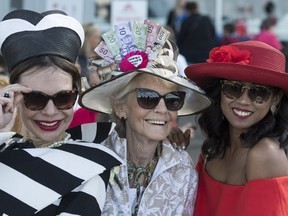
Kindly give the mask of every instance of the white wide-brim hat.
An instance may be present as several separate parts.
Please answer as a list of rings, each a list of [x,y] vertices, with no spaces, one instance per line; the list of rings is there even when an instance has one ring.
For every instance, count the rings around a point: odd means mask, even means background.
[[[173,55],[179,51],[175,43],[171,41],[167,41],[163,47],[157,58],[146,67],[126,72],[116,71],[112,72],[115,76],[109,80],[103,82],[98,85],[91,88],[87,90],[81,94],[79,102],[81,106],[86,108],[92,110],[104,113],[111,114],[112,110],[111,97],[121,91],[136,75],[140,73],[144,73],[149,75],[158,77],[175,84],[178,86],[178,90],[185,91],[186,93],[184,104],[182,108],[178,112],[178,116],[188,115],[198,113],[210,106],[212,103],[211,99],[206,96],[204,91],[193,82],[185,77],[179,75],[175,60],[174,59],[178,57]]]
[[[192,82],[185,78],[176,75],[172,73],[167,73],[166,69],[154,69],[146,68],[146,69],[134,71],[122,74],[115,77],[108,81],[104,82],[97,86],[91,88],[84,92],[80,97],[80,105],[88,109],[104,113],[111,114],[112,110],[111,97],[123,89],[138,73],[143,73],[158,77],[176,84],[180,87],[177,89],[186,92],[185,101],[183,106],[178,112],[178,116],[194,114],[200,112],[211,105],[211,100],[206,96],[204,91],[198,87]]]

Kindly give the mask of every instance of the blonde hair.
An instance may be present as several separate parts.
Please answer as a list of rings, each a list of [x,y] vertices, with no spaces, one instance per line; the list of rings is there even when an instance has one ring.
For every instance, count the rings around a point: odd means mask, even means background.
[[[86,55],[86,53],[92,50],[97,47],[91,47],[91,46],[87,41],[87,37],[89,37],[95,33],[99,33],[100,36],[101,32],[100,28],[96,25],[92,23],[86,23],[88,24],[84,24],[83,26],[85,37],[85,39],[83,45],[80,49],[80,53],[84,55]],[[96,53],[95,54],[96,56]]]
[[[0,75],[0,89],[6,87],[8,84],[9,86],[9,77],[5,75]]]

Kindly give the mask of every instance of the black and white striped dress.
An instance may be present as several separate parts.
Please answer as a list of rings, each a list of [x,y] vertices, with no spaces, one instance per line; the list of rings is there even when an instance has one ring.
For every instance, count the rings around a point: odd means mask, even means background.
[[[74,133],[72,137],[77,141],[70,141],[65,144],[55,148],[34,148],[26,143],[16,143],[13,148],[8,148],[0,153],[0,215],[18,216],[38,215],[76,215],[91,216],[100,215],[106,198],[106,190],[110,175],[110,169],[121,164],[121,160],[115,153],[101,145],[86,141],[91,140],[99,142],[107,137],[111,129],[109,124],[96,124],[92,124],[72,129]],[[80,141],[78,139],[84,134],[85,139]],[[18,135],[14,134],[13,137],[17,139]],[[81,133],[84,129],[85,133]]]

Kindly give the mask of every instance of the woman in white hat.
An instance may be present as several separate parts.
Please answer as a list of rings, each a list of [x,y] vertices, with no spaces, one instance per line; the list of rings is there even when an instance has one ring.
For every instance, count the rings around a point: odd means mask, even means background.
[[[16,105],[22,122],[22,126],[18,134],[14,132],[6,132],[0,133],[1,152],[0,157],[0,215],[60,215],[64,214],[83,215],[100,215],[105,198],[107,185],[111,168],[120,164],[120,158],[110,150],[102,146],[98,147],[95,143],[73,140],[74,134],[66,132],[73,116],[73,106],[81,87],[80,76],[75,62],[84,37],[84,32],[80,23],[75,19],[60,11],[48,11],[42,14],[27,10],[16,10],[7,14],[0,23],[0,45],[2,54],[6,61],[10,75],[10,84],[0,90],[0,128],[4,127],[10,120]],[[106,130],[101,130],[104,136]]]
[[[206,134],[206,138],[203,144],[197,167],[199,175],[199,185],[194,216],[218,216],[227,215],[240,216],[273,215],[281,216],[288,215],[288,161],[284,150],[288,143],[288,75],[285,71],[285,56],[278,50],[266,44],[256,41],[246,41],[215,48],[211,50],[209,58],[206,63],[192,65],[185,69],[188,78],[194,81],[205,90],[207,94],[214,100],[214,105],[202,113],[199,119],[199,125]]]
[[[108,195],[104,206],[103,215],[189,215],[193,214],[198,179],[192,161],[187,152],[175,150],[172,145],[165,140],[179,115],[188,115],[197,113],[211,105],[211,100],[205,96],[204,92],[192,82],[178,74],[176,63],[178,49],[174,42],[166,40],[162,45],[156,58],[152,59],[155,46],[149,49],[153,53],[147,53],[141,49],[133,50],[122,56],[121,61],[110,65],[104,64],[103,68],[99,68],[99,73],[112,68],[116,69],[120,67],[118,71],[110,71],[115,77],[89,89],[80,96],[80,105],[88,109],[99,112],[111,114],[116,124],[116,128],[102,144],[109,147],[125,161],[119,168],[113,170],[114,178],[111,179],[107,192]],[[132,40],[128,48],[135,47]]]

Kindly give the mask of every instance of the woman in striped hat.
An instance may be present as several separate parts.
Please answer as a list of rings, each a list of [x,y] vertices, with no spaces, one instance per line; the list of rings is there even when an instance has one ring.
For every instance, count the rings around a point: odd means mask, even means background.
[[[1,151],[0,156],[0,215],[59,215],[63,214],[82,215],[100,215],[103,208],[111,168],[120,164],[120,158],[106,147],[94,145],[93,141],[101,141],[102,137],[96,137],[91,134],[83,137],[87,142],[80,140],[74,140],[79,129],[75,129],[70,133],[66,132],[73,116],[73,107],[81,87],[80,75],[75,64],[84,36],[84,32],[80,23],[75,19],[60,11],[48,11],[42,14],[27,10],[18,10],[8,13],[0,24],[0,45],[2,54],[6,61],[10,75],[10,84],[0,91],[0,128],[4,127],[11,119],[13,111],[16,107],[21,116],[22,124],[20,134],[13,132],[4,132],[0,134]],[[100,132],[105,137],[105,130]],[[108,134],[110,130],[108,126],[106,130]]]

